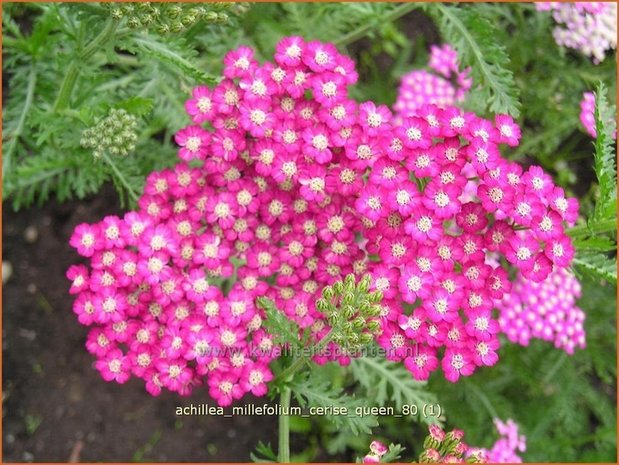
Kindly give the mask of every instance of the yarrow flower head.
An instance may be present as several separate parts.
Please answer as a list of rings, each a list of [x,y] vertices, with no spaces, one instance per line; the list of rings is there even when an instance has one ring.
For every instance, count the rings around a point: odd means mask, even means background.
[[[592,58],[594,63],[598,64],[604,60],[608,50],[615,50],[617,46],[617,5],[613,2],[540,2],[535,4],[538,11],[552,11],[553,18],[557,24],[553,31],[553,35],[557,44],[564,47],[578,50],[585,55]]]
[[[432,45],[430,49],[430,56],[428,66],[431,71],[421,70],[413,70],[402,77],[394,109],[402,116],[415,116],[424,105],[433,104],[441,107],[452,106],[464,100],[465,96],[472,86],[472,80],[470,76],[470,67],[460,71],[457,53],[448,43],[441,46]]]
[[[544,282],[538,283],[519,275],[513,284],[511,292],[495,303],[500,312],[499,323],[502,331],[507,337],[509,341],[525,346],[529,344],[530,339],[539,339],[555,343],[555,347],[563,350],[569,354],[573,354],[576,348],[584,348],[586,343],[584,324],[585,314],[575,303],[581,296],[581,285],[573,274],[565,269],[557,269]]]
[[[77,226],[69,242],[90,264],[70,270],[75,313],[82,324],[91,327],[86,347],[101,362],[96,365],[106,379],[124,382],[132,375],[142,379],[153,396],[166,389],[186,395],[199,386],[208,386],[209,394],[221,405],[228,405],[248,393],[263,395],[272,376],[268,365],[277,355],[272,335],[263,329],[264,312],[256,300],[265,296],[318,343],[329,334],[337,316],[317,302],[336,298],[321,293],[349,274],[356,291],[348,290],[330,303],[353,308],[344,315],[348,330],[330,342],[350,349],[374,334],[392,361],[403,361],[416,379],[425,379],[440,366],[452,382],[496,361],[498,326],[491,313],[493,302],[510,289],[506,269],[487,260],[501,254],[527,278],[542,280],[553,268],[568,267],[573,249],[562,228],[576,220],[577,208],[538,166],[524,170],[500,156],[499,144],[516,145],[521,133],[511,118],[504,115],[492,122],[452,107],[426,106],[417,117],[395,118],[389,108],[369,102],[359,104],[348,97],[348,87],[358,80],[353,62],[330,45],[290,36],[277,45],[274,62],[259,63],[250,47],[242,46],[224,56],[223,80],[214,88],[196,86],[185,105],[191,123],[176,134],[180,161],[175,167],[149,174],[136,211]],[[349,363],[348,354],[314,358]],[[214,282],[229,280],[224,293]],[[362,295],[367,302],[354,301]]]

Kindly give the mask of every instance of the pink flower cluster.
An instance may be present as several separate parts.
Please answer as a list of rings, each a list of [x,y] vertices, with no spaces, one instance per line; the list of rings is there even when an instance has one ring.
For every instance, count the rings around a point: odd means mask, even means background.
[[[585,92],[581,101],[580,104],[581,111],[580,116],[580,120],[587,133],[593,138],[597,137],[595,118],[595,94],[591,92]]]
[[[462,71],[459,68],[457,52],[447,43],[441,46],[431,45],[428,67],[436,73],[424,70],[415,70],[410,72],[402,77],[394,110],[404,117],[415,116],[419,108],[427,104],[434,104],[440,107],[451,106],[463,100],[473,84],[470,75],[470,67]]]
[[[518,127],[509,116],[498,116],[494,123],[452,107],[443,110],[432,105],[422,109],[423,116],[408,118],[391,130],[382,149],[371,152],[386,155],[376,157],[367,181],[354,204],[364,224],[365,249],[378,260],[367,264],[375,288],[382,291],[384,312],[382,333],[377,342],[387,350],[389,360],[402,361],[417,380],[425,380],[439,365],[439,351],[443,353],[441,365],[447,379],[453,382],[474,372],[477,367],[495,365],[499,326],[492,316],[493,302],[511,289],[507,269],[490,259],[495,254],[501,255],[526,277],[535,281],[543,281],[555,267],[567,267],[575,253],[570,238],[564,233],[564,223],[573,224],[577,217],[578,205],[576,199],[567,199],[564,193],[541,168],[533,166],[524,172],[519,165],[501,158],[499,144],[517,145],[520,134]]]
[[[575,348],[585,348],[584,312],[576,305],[576,301],[581,295],[581,285],[573,274],[565,269],[558,269],[552,273],[548,279],[540,283],[532,281],[519,274],[512,286],[512,291],[495,303],[500,312],[499,323],[502,331],[511,342],[526,346],[531,338],[535,338],[554,342],[555,347],[565,350],[569,354],[573,354]]]
[[[617,4],[613,2],[540,2],[535,4],[538,11],[552,11],[554,19],[558,25],[553,31],[553,35],[557,44],[565,47],[579,50],[585,55],[593,58],[594,63],[598,64],[605,59],[606,50],[616,49],[617,43]]]
[[[517,452],[526,452],[526,437],[519,434],[518,426],[513,420],[509,419],[505,422],[495,417],[494,421],[497,431],[501,437],[494,444],[490,449],[480,449],[486,458],[487,463],[522,463],[522,459]]]
[[[163,388],[187,395],[193,387],[206,383],[211,396],[221,405],[227,405],[247,392],[262,396],[272,375],[267,364],[276,356],[271,337],[261,327],[264,314],[256,305],[256,298],[266,296],[303,328],[309,327],[317,339],[329,331],[314,304],[323,286],[341,279],[352,270],[361,275],[365,268],[365,252],[355,243],[355,231],[361,227],[348,199],[362,188],[363,163],[344,156],[344,145],[349,153],[377,131],[371,126],[356,124],[359,111],[374,119],[373,105],[359,106],[347,98],[347,87],[358,79],[352,60],[339,54],[333,45],[289,37],[278,45],[274,63],[257,64],[249,47],[241,47],[225,56],[224,80],[214,89],[197,86],[185,106],[193,124],[176,133],[181,162],[172,169],[150,174],[137,211],[128,213],[122,218],[111,216],[94,225],[80,224],[69,241],[81,255],[90,259],[90,268],[79,264],[68,270],[72,293],[78,295],[73,308],[81,323],[91,327],[86,348],[97,357],[96,366],[106,380],[123,383],[132,375],[145,379],[147,391],[156,396]],[[235,282],[225,296],[213,280],[230,278]],[[204,129],[206,122],[215,130]]]
[[[354,63],[330,45],[288,36],[277,45],[274,62],[256,63],[252,49],[242,46],[224,56],[224,80],[213,89],[198,85],[185,107],[193,123],[176,134],[181,164],[149,176],[137,211],[78,226],[69,242],[91,265],[76,265],[67,272],[77,298],[73,307],[81,323],[91,327],[86,348],[97,357],[96,366],[106,380],[125,382],[132,374],[145,380],[147,390],[156,396],[163,387],[183,395],[204,383],[220,405],[228,405],[248,392],[262,396],[272,375],[267,365],[276,355],[271,336],[261,327],[264,316],[255,299],[265,296],[318,341],[330,330],[314,305],[322,288],[353,272],[358,276],[371,272],[374,287],[384,292],[381,342],[392,360],[403,360],[416,379],[426,379],[438,366],[439,351],[443,351],[443,370],[451,381],[496,361],[498,323],[491,316],[492,302],[510,288],[506,269],[486,264],[485,255],[499,253],[529,278],[542,281],[552,268],[568,266],[574,250],[562,227],[576,220],[577,208],[539,167],[523,168],[500,157],[499,144],[518,145],[520,130],[510,117],[501,114],[492,122],[451,107],[422,106],[418,116],[394,121],[387,106],[353,102],[346,93],[357,78]],[[333,351],[315,361],[349,360]],[[224,279],[233,283],[226,295],[215,283]]]

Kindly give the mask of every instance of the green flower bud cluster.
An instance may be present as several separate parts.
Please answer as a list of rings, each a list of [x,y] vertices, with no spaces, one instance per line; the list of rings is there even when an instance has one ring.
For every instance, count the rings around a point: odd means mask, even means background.
[[[419,457],[419,463],[452,463],[456,462],[477,463],[485,463],[485,455],[481,450],[475,449],[470,449],[462,440],[464,433],[460,430],[453,430],[446,433],[437,425],[430,425],[430,433],[425,439],[423,445],[424,450]]]
[[[230,14],[240,14],[247,10],[247,6],[243,4],[236,4],[232,2],[194,3],[173,3],[133,2],[131,3],[107,3],[103,4],[110,12],[111,17],[117,20],[126,19],[127,26],[132,29],[144,29],[162,34],[179,33],[201,22],[208,24],[227,24],[230,20]]]
[[[138,136],[137,131],[138,122],[135,116],[122,109],[112,109],[105,118],[99,119],[95,125],[83,131],[81,141],[83,147],[92,149],[94,158],[99,158],[104,154],[117,155],[126,156],[135,150],[135,144]]]
[[[357,283],[354,274],[349,274],[343,281],[339,281],[330,286],[323,287],[322,296],[316,303],[316,308],[326,316],[327,320],[333,331],[332,339],[343,350],[352,354],[359,351],[363,347],[373,341],[375,336],[381,333],[380,325],[377,318],[380,314],[380,304],[383,294],[379,291],[369,292],[371,281],[369,274],[365,276]]]

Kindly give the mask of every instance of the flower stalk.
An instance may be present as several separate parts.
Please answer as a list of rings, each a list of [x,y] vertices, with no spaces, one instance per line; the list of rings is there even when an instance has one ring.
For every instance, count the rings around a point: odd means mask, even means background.
[[[106,43],[113,37],[118,25],[117,21],[109,19],[103,29],[83,50],[79,52],[69,65],[62,82],[59,93],[53,108],[53,113],[58,113],[67,108],[80,71],[80,66],[89,59]]]

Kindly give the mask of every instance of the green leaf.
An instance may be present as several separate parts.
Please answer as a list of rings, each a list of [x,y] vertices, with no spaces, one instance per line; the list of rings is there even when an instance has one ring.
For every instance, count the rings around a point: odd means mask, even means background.
[[[154,103],[152,99],[137,96],[116,103],[113,108],[119,109],[123,109],[132,114],[139,117],[144,116],[150,113],[153,109],[153,105]]]
[[[250,457],[253,462],[258,463],[273,463],[277,462],[277,455],[272,449],[270,443],[265,444],[261,441],[259,441],[256,447],[256,451],[250,453]]]
[[[617,245],[615,241],[607,237],[601,236],[596,237],[594,236],[586,239],[577,239],[573,241],[574,247],[579,251],[587,251],[610,252],[616,250]]]
[[[599,185],[599,194],[590,223],[605,219],[617,218],[617,176],[615,162],[615,145],[613,137],[616,130],[615,107],[608,104],[605,85],[600,82],[595,93],[596,104],[594,112],[597,136],[595,141],[594,166]]]
[[[496,113],[507,113],[517,118],[520,112],[519,91],[509,66],[510,60],[503,45],[496,40],[497,34],[493,23],[476,9],[465,6],[449,6],[439,3],[426,5],[429,13],[435,18],[446,41],[452,44],[458,53],[461,64],[472,68],[471,74],[474,84],[474,92],[478,101],[484,102],[490,111]]]
[[[265,297],[259,297],[257,300],[257,305],[265,311],[266,318],[263,322],[263,326],[267,332],[273,336],[274,343],[283,345],[287,344],[302,346],[299,338],[300,330],[297,324],[288,318],[279,310],[275,306],[273,301]]]
[[[353,360],[350,366],[353,377],[365,388],[368,397],[381,406],[393,403],[398,411],[402,409],[402,405],[417,405],[418,412],[422,412],[424,404],[437,404],[436,396],[425,389],[426,383],[415,380],[402,364],[394,363],[384,358],[359,357]],[[429,423],[437,422],[433,417],[426,418],[420,413],[414,418]]]
[[[196,67],[189,59],[193,57],[184,56],[179,47],[175,47],[172,42],[165,43],[159,42],[150,36],[142,35],[133,39],[133,42],[142,54],[168,64],[178,69],[183,73],[185,77],[190,78],[198,83],[215,85],[219,82],[219,78],[212,76]],[[195,55],[194,51],[191,55]]]
[[[391,443],[386,454],[381,458],[381,463],[385,463],[396,462],[401,458],[401,454],[406,449],[399,444],[395,444]]]
[[[380,463],[390,463],[396,461],[401,458],[401,452],[406,449],[399,444],[390,443],[388,450],[385,455],[380,458]],[[363,463],[363,458],[358,457],[355,463]]]
[[[573,261],[573,265],[578,272],[591,277],[605,280],[617,284],[617,262],[616,258],[611,258],[604,254],[603,253],[595,252],[578,251]]]
[[[370,434],[372,428],[378,424],[375,416],[360,416],[355,413],[357,408],[367,406],[367,400],[356,398],[343,392],[342,388],[333,386],[329,379],[322,378],[319,373],[320,370],[313,370],[303,379],[298,379],[293,382],[290,387],[297,401],[301,407],[315,407],[347,409],[348,415],[328,415],[323,418],[330,420],[333,424],[339,428],[348,428],[354,435],[365,434]]]

